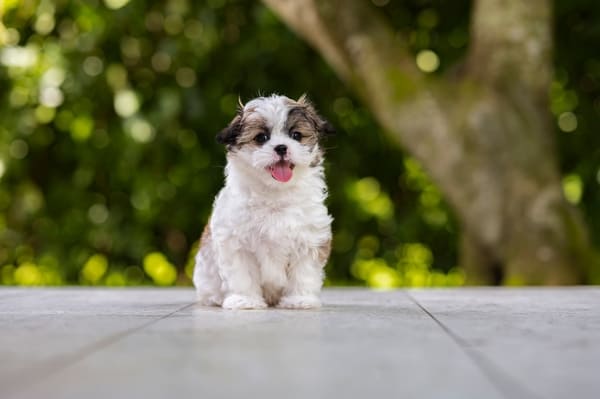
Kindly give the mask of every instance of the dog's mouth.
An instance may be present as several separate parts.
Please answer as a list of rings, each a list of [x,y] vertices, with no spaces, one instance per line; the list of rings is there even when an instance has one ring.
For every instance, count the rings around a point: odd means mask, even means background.
[[[280,182],[288,182],[292,178],[293,170],[295,166],[292,162],[281,160],[273,164],[272,164],[266,168],[271,174],[274,179]]]

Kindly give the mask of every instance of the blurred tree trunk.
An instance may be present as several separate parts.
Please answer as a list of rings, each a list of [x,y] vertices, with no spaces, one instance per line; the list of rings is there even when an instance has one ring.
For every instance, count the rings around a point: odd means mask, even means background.
[[[353,88],[383,126],[407,150],[422,163],[449,201],[462,225],[461,262],[471,283],[571,284],[585,281],[585,268],[592,259],[592,251],[582,217],[563,197],[547,97],[552,74],[552,12],[550,0],[475,0],[472,14],[470,47],[460,72],[439,78],[427,77],[417,69],[405,43],[366,0],[263,0],[290,28],[316,48],[344,81]]]

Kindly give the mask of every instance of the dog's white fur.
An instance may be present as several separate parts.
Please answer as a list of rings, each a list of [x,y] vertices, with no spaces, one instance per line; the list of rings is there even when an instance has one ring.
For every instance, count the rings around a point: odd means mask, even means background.
[[[269,97],[260,97],[247,103],[232,123],[238,123],[238,139],[254,135],[246,126],[262,122],[270,132],[270,139],[261,145],[251,140],[245,143],[229,142],[228,148],[225,185],[215,199],[212,215],[203,235],[200,248],[196,256],[194,282],[200,303],[231,309],[260,309],[271,305],[283,308],[315,308],[321,306],[319,295],[324,275],[323,269],[327,260],[331,238],[331,218],[324,203],[327,193],[322,164],[322,152],[316,139],[309,145],[292,139],[287,124],[290,108],[306,106],[314,124],[324,123],[304,97],[297,101],[281,96],[274,95]],[[286,183],[274,180],[267,168],[282,158],[273,149],[281,143],[289,148],[284,158],[295,165],[291,179]],[[315,126],[314,135],[320,135],[319,126]]]

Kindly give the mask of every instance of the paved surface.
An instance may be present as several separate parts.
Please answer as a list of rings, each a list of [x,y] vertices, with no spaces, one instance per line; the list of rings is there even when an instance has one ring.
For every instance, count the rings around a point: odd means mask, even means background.
[[[261,311],[226,311],[196,306],[192,289],[31,289],[0,288],[0,398],[11,398],[265,398],[600,398],[600,288],[582,288],[417,290],[378,292],[356,289],[331,289],[323,292],[324,308],[318,311],[265,310]]]

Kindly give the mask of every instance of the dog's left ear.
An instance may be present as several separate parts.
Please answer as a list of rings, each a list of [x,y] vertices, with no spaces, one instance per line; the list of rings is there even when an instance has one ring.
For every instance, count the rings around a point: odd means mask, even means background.
[[[315,109],[313,105],[305,92],[297,101],[300,105],[304,107],[309,111],[309,115],[312,115],[316,121],[316,127],[319,134],[319,138],[323,138],[334,135],[336,131],[332,124],[320,116]]]
[[[237,143],[237,140],[240,135],[242,131],[242,119],[239,113],[229,124],[229,125],[216,135],[216,139],[218,143],[227,145],[228,147]]]
[[[320,121],[318,130],[320,138],[325,138],[329,136],[332,136],[336,134],[336,131],[333,125],[328,121],[320,117]]]

